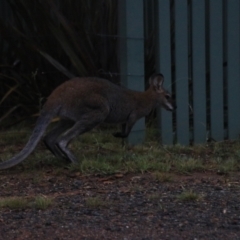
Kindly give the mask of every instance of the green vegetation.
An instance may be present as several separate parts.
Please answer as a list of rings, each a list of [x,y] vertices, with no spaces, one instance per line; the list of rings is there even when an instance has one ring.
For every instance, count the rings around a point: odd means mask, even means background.
[[[160,182],[166,182],[171,181],[171,173],[178,173],[188,175],[197,172],[204,172],[209,171],[221,174],[227,174],[240,169],[240,141],[216,143],[187,147],[177,145],[175,146],[162,146],[158,143],[149,137],[144,144],[138,146],[130,147],[126,146],[122,147],[121,140],[115,138],[110,134],[117,129],[109,129],[102,130],[98,128],[81,136],[69,146],[79,159],[79,164],[73,165],[61,159],[56,158],[51,152],[47,150],[43,144],[39,144],[36,150],[21,164],[15,167],[15,169],[20,168],[26,171],[36,171],[51,167],[60,174],[62,170],[67,168],[71,172],[78,172],[86,174],[95,174],[106,175],[120,173],[139,173],[152,172],[153,178]],[[26,136],[21,132],[19,134],[11,128],[10,132],[6,131],[1,133],[1,146],[0,153],[2,161],[6,160],[20,151],[24,146],[27,141],[29,130],[25,130]],[[14,143],[9,144],[12,137],[13,131],[15,135]],[[37,182],[42,175],[36,175],[33,180]],[[10,169],[5,171],[12,171]]]
[[[190,173],[194,171],[203,171],[205,168],[201,160],[200,159],[196,159],[192,157],[187,157],[187,156],[185,157],[181,157],[178,159],[176,159],[175,165],[176,171],[184,174],[185,173]]]
[[[29,204],[28,200],[22,197],[7,197],[5,198],[0,198],[0,208],[4,208],[17,209],[24,209],[28,207],[29,205]]]
[[[168,173],[161,172],[155,171],[157,172],[153,172],[153,176],[156,181],[161,182],[172,182],[173,180],[172,175]]]
[[[21,128],[21,126],[18,126],[18,130],[17,128],[9,129],[8,131],[4,131],[0,132],[0,144],[6,144],[10,145],[15,144],[21,144],[21,143],[25,144],[28,139],[29,136],[31,132],[32,131],[28,128],[27,130],[25,127]]]
[[[53,204],[53,200],[51,198],[43,196],[37,196],[34,201],[33,204],[33,206],[37,209],[45,210],[46,209],[52,205]]]
[[[221,160],[217,159],[216,161],[218,165],[218,173],[221,174],[227,174],[231,172],[236,171],[238,168],[239,170],[240,163],[239,165],[240,160],[236,158],[228,158],[227,160],[219,159]]]
[[[42,196],[37,196],[33,199],[28,198],[24,197],[18,197],[14,196],[16,197],[8,197],[0,198],[0,208],[7,208],[17,210],[29,208],[34,208],[44,210],[51,206],[53,202],[51,198],[46,197]]]
[[[181,201],[196,201],[202,198],[201,197],[200,195],[196,193],[191,190],[189,191],[185,191],[181,193],[181,194],[177,196],[177,199]]]
[[[107,202],[103,201],[99,196],[94,196],[96,197],[89,197],[85,199],[85,203],[88,208],[98,208],[107,206]]]
[[[34,1],[30,0],[8,0],[4,7],[0,21],[1,35],[0,43],[1,65],[0,83],[1,87],[0,92],[0,105],[1,109],[0,120],[1,126],[10,126],[31,117],[36,116],[47,97],[53,89],[64,81],[75,76],[100,76],[113,81],[119,81],[113,73],[118,73],[117,43],[116,39],[117,31],[117,1],[100,1],[90,0],[66,1],[62,0],[58,1],[38,0]]]

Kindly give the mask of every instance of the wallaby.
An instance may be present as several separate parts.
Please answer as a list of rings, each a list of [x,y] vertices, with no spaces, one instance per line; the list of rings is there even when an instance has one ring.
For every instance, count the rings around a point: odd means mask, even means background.
[[[107,80],[93,77],[91,78],[75,78],[65,82],[59,86],[53,91],[44,105],[32,134],[28,142],[21,152],[9,160],[0,163],[0,169],[6,169],[14,166],[21,162],[30,155],[40,140],[53,117],[59,116],[60,120],[54,128],[45,136],[44,141],[47,148],[57,157],[68,159],[73,163],[77,162],[76,158],[67,147],[71,140],[75,137],[85,132],[89,131],[98,125],[103,122],[117,124],[122,124],[122,131],[113,134],[115,137],[126,138],[129,134],[133,126],[137,120],[147,115],[157,106],[161,106],[167,110],[172,111],[176,108],[175,104],[170,95],[163,87],[164,78],[162,74],[156,74],[149,78],[150,87],[144,92],[139,92],[127,89],[123,87],[114,84]]]

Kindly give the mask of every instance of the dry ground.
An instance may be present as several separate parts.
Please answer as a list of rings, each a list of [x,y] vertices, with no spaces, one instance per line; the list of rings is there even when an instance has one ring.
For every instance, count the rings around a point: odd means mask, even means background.
[[[0,239],[50,239],[121,239],[125,240],[140,239],[144,240],[163,239],[212,239],[240,239],[240,190],[239,173],[231,173],[227,175],[218,175],[214,173],[193,173],[187,176],[172,174],[156,176],[152,173],[136,174],[114,174],[109,176],[85,175],[64,170],[59,172],[51,168],[44,172],[40,171],[25,172],[18,168],[10,171],[1,171],[0,176],[0,198],[5,198],[15,196],[21,196],[25,199],[30,199],[35,196],[41,196],[52,200],[52,205],[43,210],[29,205],[21,208],[5,207],[0,209]]]
[[[134,240],[183,239],[198,240],[202,239],[233,240],[240,239],[240,141],[209,144],[191,147],[174,146],[162,147],[156,142],[148,142],[144,145],[127,150],[119,149],[120,143],[108,134],[101,134],[93,132],[88,135],[82,136],[80,140],[72,144],[72,148],[78,155],[80,162],[75,168],[57,159],[41,144],[31,156],[22,164],[9,170],[0,171],[0,239],[10,240],[31,239],[59,240],[76,239],[111,239]],[[23,148],[28,138],[27,131],[17,132],[2,132],[0,139],[0,161],[8,159]],[[43,201],[37,204],[37,199]]]

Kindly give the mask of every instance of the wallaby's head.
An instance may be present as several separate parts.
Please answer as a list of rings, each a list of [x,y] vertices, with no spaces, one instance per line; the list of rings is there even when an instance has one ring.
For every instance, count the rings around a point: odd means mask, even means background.
[[[173,100],[171,95],[168,91],[163,88],[164,76],[161,74],[155,74],[151,76],[149,80],[150,87],[157,93],[159,102],[158,100],[159,105],[160,105],[165,109],[169,111],[172,111],[177,108],[176,107],[175,101]]]

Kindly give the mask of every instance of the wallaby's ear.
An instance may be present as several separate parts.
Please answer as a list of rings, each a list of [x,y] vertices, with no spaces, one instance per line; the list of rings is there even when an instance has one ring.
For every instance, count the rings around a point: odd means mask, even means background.
[[[149,82],[150,85],[154,86],[157,91],[163,91],[163,87],[164,77],[160,72],[159,74],[155,74],[150,77]]]

